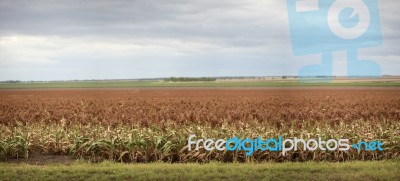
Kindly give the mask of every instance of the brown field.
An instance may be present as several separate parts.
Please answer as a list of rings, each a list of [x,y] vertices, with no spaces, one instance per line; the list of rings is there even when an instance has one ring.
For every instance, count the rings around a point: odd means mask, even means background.
[[[144,89],[136,90],[132,89],[118,90],[16,90],[0,91],[0,124],[12,124],[17,121],[26,122],[33,122],[42,121],[48,123],[56,123],[64,119],[68,124],[75,123],[99,123],[107,125],[137,123],[147,124],[154,123],[159,124],[167,120],[172,120],[176,123],[196,123],[200,124],[207,122],[216,125],[223,121],[234,122],[242,122],[256,120],[260,122],[295,121],[303,120],[312,121],[329,121],[334,122],[360,120],[400,120],[400,89],[394,88],[338,88],[334,89],[314,88],[288,88],[284,89],[206,89],[202,90],[192,89]]]
[[[80,89],[58,90],[0,90],[0,161],[18,158],[38,158],[38,155],[64,155],[96,161],[107,160],[130,162],[150,162],[154,161],[177,162],[198,162],[221,161],[228,162],[257,161],[307,161],[311,160],[322,161],[375,160],[399,158],[400,152],[400,88],[344,88],[269,88],[249,89],[245,88],[233,89]],[[225,152],[187,151],[187,138],[191,133],[204,138],[229,138],[235,136],[253,138],[258,136],[269,137],[283,136],[287,138],[299,137],[303,138],[347,138],[354,142],[373,140],[382,140],[386,150],[378,152],[354,151],[345,152],[337,151],[332,152],[318,151],[295,151],[283,156],[278,152],[255,152],[251,157],[246,157],[243,151]]]

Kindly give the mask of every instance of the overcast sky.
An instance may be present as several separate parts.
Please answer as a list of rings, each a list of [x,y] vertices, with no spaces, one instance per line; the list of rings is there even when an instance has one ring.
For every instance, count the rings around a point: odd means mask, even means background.
[[[321,55],[294,56],[292,51],[286,2],[282,0],[135,0],[128,1],[78,0],[59,1],[50,0],[0,0],[0,80],[52,80],[148,78],[178,76],[243,76],[296,75],[302,66],[320,63]],[[359,50],[359,56],[364,59],[375,60],[381,65],[382,74],[400,74],[400,19],[398,15],[399,0],[380,0],[379,5],[383,39],[382,46]],[[339,68],[336,75],[345,74],[344,68]]]

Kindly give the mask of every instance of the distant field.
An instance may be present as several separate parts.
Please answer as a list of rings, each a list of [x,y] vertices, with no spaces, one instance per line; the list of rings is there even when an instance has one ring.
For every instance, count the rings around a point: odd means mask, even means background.
[[[203,164],[167,164],[163,163],[141,164],[125,164],[105,162],[99,164],[81,163],[77,162],[70,165],[44,165],[10,164],[0,163],[0,171],[1,179],[8,180],[400,180],[399,170],[400,162],[396,161],[353,162],[339,163],[328,163],[324,162],[318,163],[313,162],[299,163],[272,163],[254,164],[250,163],[242,164],[223,164],[219,163]]]
[[[297,87],[320,86],[327,86],[331,87],[338,86],[375,87],[400,87],[400,82],[394,81],[375,81],[355,80],[354,82],[350,81],[334,81],[330,83],[306,82],[308,83],[300,82],[296,80],[279,80],[277,81],[226,81],[184,82],[175,82],[153,81],[80,81],[58,82],[50,82],[4,83],[0,83],[0,89],[34,89],[69,88],[146,88],[179,87]]]

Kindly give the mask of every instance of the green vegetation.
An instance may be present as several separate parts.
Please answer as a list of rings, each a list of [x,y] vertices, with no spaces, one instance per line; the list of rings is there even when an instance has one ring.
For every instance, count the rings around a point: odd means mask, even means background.
[[[180,82],[189,82],[204,81],[216,81],[216,78],[203,77],[199,78],[182,77],[181,77],[170,77],[172,78],[167,78],[163,80],[165,81]]]
[[[277,80],[275,81],[227,81],[223,82],[213,81],[185,81],[181,82],[165,81],[75,81],[53,82],[38,82],[4,83],[0,83],[0,89],[37,89],[60,88],[160,88],[164,87],[168,88],[179,87],[299,87],[322,86],[334,87],[337,86],[345,86],[368,87],[400,87],[400,82],[387,82],[383,81],[379,82],[378,81],[374,82],[342,82],[324,83],[312,82],[308,83],[286,80],[288,81]]]
[[[220,163],[198,164],[169,164],[163,163],[141,164],[126,164],[107,162],[94,164],[83,162],[75,162],[70,165],[47,165],[41,166],[37,165],[17,164],[0,163],[0,179],[5,180],[400,180],[399,167],[400,169],[400,161],[395,160],[391,161],[359,162],[331,163],[322,162],[290,163],[269,163],[255,164],[251,163],[241,164],[224,164]]]
[[[21,123],[14,125],[0,125],[0,159],[5,160],[16,158],[29,158],[31,153],[46,155],[62,154],[97,162],[106,160],[124,162],[157,162],[161,161],[173,163],[178,162],[182,163],[193,162],[211,162],[215,161],[232,162],[295,161],[332,161],[397,159],[400,151],[399,140],[396,136],[400,127],[398,121],[368,121],[361,120],[346,124],[342,121],[336,125],[332,125],[324,121],[320,121],[315,123],[304,121],[284,125],[272,122],[260,123],[256,121],[249,121],[245,123],[223,123],[218,130],[210,124],[204,123],[200,124],[176,124],[172,121],[147,126],[138,124],[112,126],[84,124],[75,124],[67,125],[62,120],[60,124],[33,123],[25,125]],[[255,138],[251,135],[260,135],[266,138],[282,136],[286,138],[315,138],[320,137],[324,140],[333,139],[348,138],[352,144],[361,141],[367,131],[369,134],[376,135],[375,139],[384,142],[384,151],[373,152],[364,150],[360,151],[352,149],[344,153],[338,150],[334,151],[304,151],[300,150],[286,153],[283,157],[280,152],[269,152],[257,151],[247,158],[244,151],[222,151],[188,150],[187,144],[189,135],[194,134],[199,138],[217,138],[228,139],[235,135],[241,138]],[[309,131],[304,131],[301,127]]]

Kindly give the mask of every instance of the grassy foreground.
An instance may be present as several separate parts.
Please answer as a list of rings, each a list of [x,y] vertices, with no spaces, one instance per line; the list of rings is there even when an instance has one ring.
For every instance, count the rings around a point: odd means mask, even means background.
[[[16,164],[0,163],[0,180],[400,180],[400,160],[393,160],[391,161],[357,162],[334,163],[320,162],[290,163],[271,163],[255,164],[251,163],[241,164],[226,164],[220,163],[198,164],[193,163],[189,164],[172,164],[162,163],[140,164],[123,164],[119,163],[105,162],[94,164],[83,162],[75,162],[70,165],[38,165]]]

